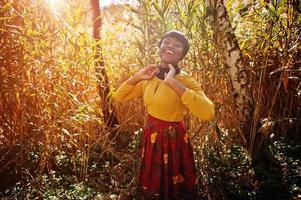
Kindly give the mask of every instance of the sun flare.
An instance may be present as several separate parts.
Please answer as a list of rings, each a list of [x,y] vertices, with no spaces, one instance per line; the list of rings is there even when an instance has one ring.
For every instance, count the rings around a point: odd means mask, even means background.
[[[45,2],[49,4],[51,7],[55,7],[60,1],[61,0],[45,0]]]
[[[130,2],[130,0],[100,0],[99,3],[100,1],[100,6],[103,7],[108,6],[112,4],[119,4],[127,2]],[[63,1],[64,3],[64,0],[44,0],[52,9],[56,10]]]
[[[44,0],[45,2],[51,10],[53,13],[53,14],[58,15],[59,13],[60,8],[61,10],[62,4],[63,2],[64,4],[64,0]]]

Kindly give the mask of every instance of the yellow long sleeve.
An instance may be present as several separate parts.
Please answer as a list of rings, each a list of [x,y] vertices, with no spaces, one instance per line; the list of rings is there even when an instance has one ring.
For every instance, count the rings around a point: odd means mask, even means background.
[[[215,108],[214,104],[210,101],[201,88],[198,82],[195,80],[191,78],[189,79],[187,78],[183,80],[184,82],[183,84],[187,87],[185,92],[182,94],[181,98],[182,102],[189,110],[192,114],[201,119],[206,120],[211,120],[214,118],[215,114]]]
[[[125,82],[121,84],[119,88],[117,90],[113,95],[113,98],[117,101],[121,102],[125,102],[133,99],[136,97],[142,97],[143,94],[142,85],[144,81],[142,81],[135,85],[131,85]]]
[[[215,113],[214,105],[207,97],[204,93],[199,84],[199,83],[186,73],[181,71],[175,78],[182,84],[186,87],[185,92],[180,96],[172,89],[164,83],[164,81],[156,77],[156,76],[150,80],[140,82],[136,85],[132,85],[125,83],[121,84],[121,85],[113,95],[113,97],[116,101],[123,102],[128,101],[136,97],[143,97],[143,101],[148,113],[153,116],[160,119],[167,121],[181,121],[184,117],[188,110],[194,115],[201,119],[206,120],[210,120],[214,118],[214,111]]]

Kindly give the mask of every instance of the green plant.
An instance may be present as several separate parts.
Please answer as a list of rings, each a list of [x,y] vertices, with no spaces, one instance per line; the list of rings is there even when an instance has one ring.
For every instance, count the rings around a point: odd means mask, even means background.
[[[292,199],[297,196],[300,191],[300,188],[296,187],[296,183],[300,182],[298,176],[295,176],[296,170],[300,167],[300,163],[298,163],[298,154],[296,150],[300,147],[293,142],[289,142],[284,139],[281,139],[273,141],[268,145],[262,147],[257,153],[254,160],[254,164],[255,174],[258,181],[258,190],[257,199]],[[294,166],[290,165],[294,162]]]
[[[8,198],[15,199],[46,199],[50,200],[59,199],[91,199],[97,194],[94,190],[84,183],[77,181],[76,177],[72,176],[68,176],[62,175],[64,176],[57,175],[55,171],[53,171],[48,175],[41,175],[34,178],[26,175],[26,179],[21,182],[17,182],[15,186],[4,191],[0,196],[4,195]]]
[[[256,199],[257,190],[251,156],[245,148],[232,142],[227,130],[224,131],[219,133],[218,137],[214,137],[214,133],[210,134],[206,134],[203,142],[201,146],[197,148],[197,158],[196,156],[197,164],[200,169],[199,179],[201,192],[208,195],[212,198],[217,199]]]

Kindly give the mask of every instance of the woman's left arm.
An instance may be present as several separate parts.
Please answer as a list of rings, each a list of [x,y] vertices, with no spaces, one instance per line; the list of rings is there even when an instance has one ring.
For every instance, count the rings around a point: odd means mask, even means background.
[[[182,81],[184,84],[180,83],[179,81],[174,78],[174,73],[172,68],[170,66],[170,71],[165,78],[164,82],[176,92],[180,97],[183,104],[188,108],[191,113],[201,119],[206,120],[210,120],[214,119],[215,113],[215,107],[211,100],[207,97],[201,88],[200,84],[194,79],[192,77],[188,76],[184,76]]]

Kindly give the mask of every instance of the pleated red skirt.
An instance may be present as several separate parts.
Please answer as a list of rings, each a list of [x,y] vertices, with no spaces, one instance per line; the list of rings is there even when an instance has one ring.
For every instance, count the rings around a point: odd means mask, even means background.
[[[149,115],[147,120],[142,139],[142,160],[139,178],[139,187],[146,199],[185,199],[185,195],[192,196],[196,195],[196,190],[197,178],[192,146],[190,140],[190,136],[186,131],[183,121],[179,122],[169,122],[158,119]]]

